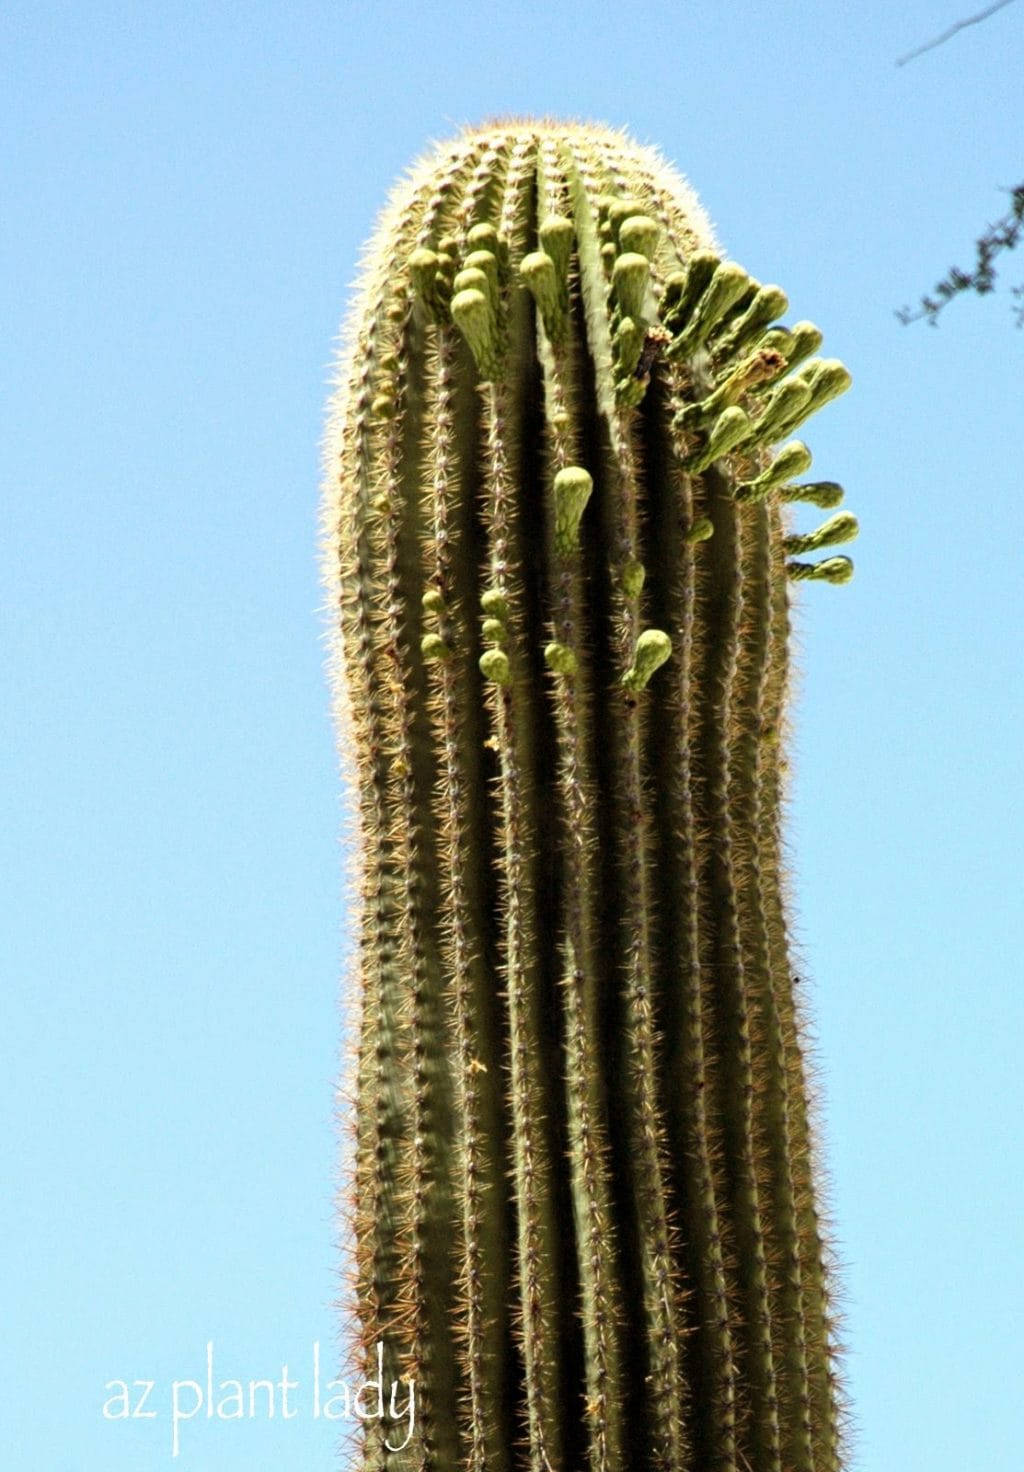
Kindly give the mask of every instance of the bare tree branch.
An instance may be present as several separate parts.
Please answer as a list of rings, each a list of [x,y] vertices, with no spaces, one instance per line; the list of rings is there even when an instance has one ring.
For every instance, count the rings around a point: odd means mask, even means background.
[[[990,5],[980,12],[957,22],[937,37],[897,59],[896,66],[902,66],[919,56],[943,44],[963,29],[978,24],[1009,4],[1012,0],[996,0],[996,3]]]
[[[1014,249],[1024,236],[1024,181],[1010,191],[1012,207],[1001,219],[989,227],[976,243],[976,258],[974,270],[969,273],[955,266],[933,289],[934,295],[923,296],[916,311],[905,307],[895,314],[904,325],[923,318],[935,325],[938,315],[953,297],[965,291],[973,291],[982,296],[993,290],[996,277],[995,259],[1000,253]],[[1018,326],[1024,326],[1024,285],[1012,289],[1020,304],[1015,309]]]

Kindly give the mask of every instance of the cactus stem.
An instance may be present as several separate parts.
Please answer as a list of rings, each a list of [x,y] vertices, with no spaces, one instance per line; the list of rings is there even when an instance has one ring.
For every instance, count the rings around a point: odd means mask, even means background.
[[[790,601],[795,580],[847,581],[853,563],[826,552],[854,534],[856,519],[842,511],[808,534],[788,527],[788,502],[837,508],[843,492],[834,482],[796,483],[812,463],[803,443],[776,444],[850,381],[842,364],[814,358],[822,337],[811,323],[770,327],[786,299],[720,256],[698,202],[658,156],[600,128],[512,122],[466,133],[401,185],[380,226],[347,345],[331,434],[330,540],[345,679],[342,714],[355,758],[360,807],[361,953],[351,1229],[360,1369],[416,1381],[417,1421],[407,1449],[390,1451],[385,1423],[362,1427],[359,1472],[837,1472],[843,1456],[828,1245],[817,1202],[801,1021],[787,951],[781,836]]]

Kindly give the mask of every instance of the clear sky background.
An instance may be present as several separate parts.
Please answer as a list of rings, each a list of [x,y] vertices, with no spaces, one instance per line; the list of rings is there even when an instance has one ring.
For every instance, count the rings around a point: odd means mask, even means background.
[[[342,809],[325,678],[316,548],[320,432],[330,356],[361,246],[393,179],[431,140],[492,114],[540,112],[608,121],[662,147],[698,190],[731,254],[826,329],[825,351],[850,365],[855,389],[812,424],[816,473],[843,481],[863,527],[851,586],[803,590],[792,840],[802,961],[816,1022],[831,1195],[845,1273],[849,1374],[862,1472],[1008,1468],[1019,1463],[1024,1220],[1021,741],[1024,333],[1014,330],[1008,284],[1024,277],[1024,253],[1009,257],[1001,291],[953,303],[937,328],[900,326],[893,315],[957,262],[1024,173],[1024,5],[1014,5],[903,69],[894,60],[971,10],[953,0],[881,4],[649,0],[631,5],[333,0],[329,3],[8,3],[2,21],[0,272],[2,887],[2,1472],[329,1472],[338,1429],[311,1415],[312,1344],[334,1365],[333,1102],[344,947]],[[171,1458],[170,1383],[202,1377],[211,1339],[218,1377],[298,1379],[293,1421],[189,1421]],[[103,1420],[106,1381],[154,1380],[153,1419]]]

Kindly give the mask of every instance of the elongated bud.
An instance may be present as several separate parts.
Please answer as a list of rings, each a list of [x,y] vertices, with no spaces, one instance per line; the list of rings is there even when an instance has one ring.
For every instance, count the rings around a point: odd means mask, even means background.
[[[414,290],[432,316],[438,319],[443,312],[443,299],[439,288],[438,273],[439,259],[437,253],[425,247],[419,247],[411,253],[408,262],[409,274]]]
[[[784,540],[784,549],[787,554],[802,554],[853,540],[858,535],[859,527],[857,519],[850,511],[843,511],[830,518],[814,532],[809,534],[787,536]]]
[[[564,284],[568,279],[572,248],[574,240],[574,227],[570,219],[558,215],[549,215],[542,223],[538,231],[541,248],[554,262],[559,281]]]
[[[631,559],[624,566],[621,574],[623,593],[629,600],[637,600],[641,595],[645,580],[645,570],[643,565],[639,560]]]
[[[852,560],[845,556],[837,556],[814,564],[795,562],[787,562],[786,567],[788,577],[795,581],[812,580],[823,581],[835,584],[845,584],[853,578],[854,568]]]
[[[720,257],[710,250],[697,251],[690,259],[685,271],[669,278],[661,301],[660,312],[664,324],[670,331],[677,332],[686,327],[698,302],[706,289],[720,263]]]
[[[750,287],[750,275],[736,262],[723,262],[716,268],[706,289],[695,307],[691,318],[669,349],[668,356],[673,357],[688,356],[704,343],[713,328]]]
[[[686,533],[685,540],[689,545],[695,545],[711,538],[715,529],[710,518],[705,516],[695,520]]]
[[[788,297],[782,288],[774,285],[764,285],[759,288],[751,302],[739,318],[723,332],[713,349],[716,354],[726,357],[739,353],[755,342],[772,321],[785,313],[788,307]]]
[[[686,462],[686,468],[695,473],[700,473],[750,435],[753,427],[749,418],[742,408],[735,406],[725,410],[712,425],[705,447]]]
[[[848,370],[839,359],[822,359],[805,365],[800,374],[808,384],[811,390],[813,411],[817,410],[846,391],[850,387],[852,379]]]
[[[794,397],[792,412],[777,417],[774,423],[774,438],[789,434],[820,408],[844,392],[850,386],[851,376],[840,360],[813,360],[801,368],[793,382],[803,384],[807,391],[807,398],[798,408]]]
[[[453,320],[465,338],[473,354],[481,378],[486,380],[496,377],[498,372],[498,353],[497,332],[493,311],[487,297],[480,290],[465,290],[456,294],[451,301],[451,314]]]
[[[468,246],[472,249],[485,249],[496,254],[498,247],[498,233],[495,226],[487,222],[479,222],[471,227],[466,237]]]
[[[493,254],[499,263],[505,264],[507,260],[507,244],[499,235],[496,227],[488,222],[479,222],[470,228],[466,236],[466,246],[472,252],[478,250],[486,250]]]
[[[821,509],[833,509],[841,504],[844,494],[843,486],[834,482],[818,482],[785,486],[780,492],[780,499],[787,502],[797,502],[813,504]]]
[[[777,325],[768,329],[758,341],[758,347],[762,349],[779,352],[786,360],[788,365],[792,367],[792,354],[794,350],[794,341],[792,332],[783,326]]]
[[[810,321],[800,321],[790,331],[790,350],[786,356],[791,368],[794,368],[819,351],[823,341],[823,333]]]
[[[619,230],[619,244],[622,251],[641,254],[649,261],[653,260],[661,235],[661,229],[657,222],[645,215],[628,216],[623,222]]]
[[[577,546],[580,521],[593,489],[593,481],[589,473],[581,467],[565,467],[555,475],[553,485],[555,516],[555,547],[559,556],[564,558],[570,556]]]
[[[492,301],[497,302],[500,294],[499,268],[497,258],[491,250],[478,249],[471,252],[466,256],[464,263],[464,270],[475,269],[483,272],[487,279],[489,287],[489,295]]]
[[[645,301],[649,279],[650,267],[647,257],[635,252],[627,252],[617,256],[612,273],[612,280],[617,304],[622,316],[645,320]]]
[[[811,393],[809,385],[800,378],[787,378],[776,386],[767,399],[763,415],[755,421],[758,441],[765,444],[781,438],[810,411]]]
[[[545,251],[537,251],[525,256],[520,265],[520,273],[523,281],[533,297],[549,338],[556,342],[562,334],[565,318],[563,295],[556,266],[551,257]]]
[[[453,284],[453,289],[456,294],[466,290],[474,290],[480,292],[486,299],[491,297],[491,286],[487,276],[482,270],[472,267],[465,267],[456,274]]]
[[[613,337],[613,353],[618,376],[628,376],[633,374],[639,363],[642,354],[646,334],[643,324],[632,317],[625,316],[620,321]]]
[[[628,198],[622,199],[617,198],[612,200],[608,207],[607,216],[614,239],[621,249],[627,249],[620,243],[620,231],[626,220],[642,214],[642,210],[637,200]]]
[[[641,633],[637,641],[632,665],[623,677],[622,682],[626,688],[636,691],[644,689],[652,676],[671,656],[672,646],[670,638],[664,631],[657,629],[649,629]]]
[[[808,470],[812,463],[812,455],[806,445],[799,441],[792,441],[779,450],[768,467],[756,478],[737,487],[734,497],[739,501],[755,501],[763,499],[769,492]]]

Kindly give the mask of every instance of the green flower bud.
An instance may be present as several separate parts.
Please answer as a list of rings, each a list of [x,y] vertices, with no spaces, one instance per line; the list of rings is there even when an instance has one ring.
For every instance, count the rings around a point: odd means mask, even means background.
[[[450,656],[451,651],[443,639],[437,633],[429,633],[422,638],[420,644],[421,655],[426,662],[440,661]]]
[[[482,637],[489,642],[499,644],[504,640],[506,633],[506,626],[503,620],[492,617],[483,619],[482,628]]]
[[[852,540],[858,535],[859,527],[857,519],[850,511],[843,511],[830,518],[814,532],[809,534],[787,536],[784,540],[784,549],[787,554],[801,554],[844,543]]]
[[[618,241],[622,225],[627,219],[642,214],[642,208],[636,200],[615,198],[608,208],[608,218],[616,241]]]
[[[508,686],[512,684],[511,667],[508,657],[503,650],[493,648],[484,652],[479,658],[479,668],[486,679],[501,686]]]
[[[649,629],[642,632],[637,641],[632,665],[623,677],[622,683],[627,689],[638,691],[645,688],[654,672],[664,664],[673,652],[670,638],[663,630]]]
[[[482,271],[487,278],[490,288],[490,296],[493,301],[498,301],[500,294],[498,262],[493,252],[485,250],[474,250],[467,255],[464,262],[464,269],[474,269]]]
[[[640,597],[645,582],[645,569],[642,563],[635,559],[631,559],[623,566],[621,578],[623,593],[629,599],[634,601]]]
[[[788,307],[788,297],[781,287],[773,285],[759,287],[753,299],[742,314],[724,331],[713,349],[724,358],[739,353],[756,341],[773,320],[785,313]]]
[[[840,360],[818,360],[805,365],[800,374],[808,384],[811,390],[812,412],[816,411],[848,389],[853,381],[848,370]]]
[[[804,411],[810,412],[811,392],[809,386],[799,377],[789,377],[780,382],[766,400],[764,413],[755,423],[757,438],[762,443],[769,443],[780,438],[805,417]]]
[[[686,463],[686,468],[695,473],[700,473],[707,469],[712,463],[749,436],[753,427],[749,418],[742,408],[735,406],[726,409],[715,421],[710,430],[706,446]]]
[[[711,538],[714,532],[714,527],[710,518],[704,516],[695,520],[685,535],[685,541],[689,544],[694,545],[707,540]]]
[[[625,376],[632,375],[637,367],[642,353],[646,335],[644,325],[631,317],[626,315],[620,321],[613,338],[613,354],[617,371]]]
[[[823,333],[810,321],[800,321],[790,330],[791,344],[790,351],[786,355],[791,368],[795,367],[820,350],[823,340]]]
[[[580,521],[593,489],[593,481],[589,473],[581,467],[565,467],[555,474],[553,485],[555,524],[554,538],[556,551],[563,558],[570,556],[577,547]]]
[[[801,485],[786,485],[780,492],[780,499],[787,502],[796,502],[813,504],[821,509],[833,509],[841,504],[844,494],[843,487],[836,482],[818,482]]]
[[[704,292],[695,306],[690,318],[669,350],[669,356],[676,357],[689,355],[702,345],[713,328],[750,288],[751,283],[747,272],[735,262],[723,262],[717,266]]]
[[[492,588],[484,591],[481,596],[481,608],[484,615],[495,617],[504,621],[508,616],[509,608],[507,600],[504,594],[498,590]]]
[[[481,376],[485,380],[497,377],[498,367],[497,333],[492,309],[487,297],[480,290],[463,290],[454,296],[451,303],[451,316],[465,338],[472,352]]]
[[[634,252],[642,255],[649,261],[653,260],[661,235],[661,227],[647,215],[636,214],[628,217],[621,224],[618,237],[621,250],[625,252]]]
[[[715,253],[708,251],[698,251],[690,258],[685,271],[669,278],[661,300],[660,313],[665,326],[674,332],[686,327],[697,303],[703,294],[720,262],[720,258]]]
[[[565,311],[566,301],[555,264],[551,257],[542,250],[525,255],[520,265],[520,273],[524,283],[533,297],[549,338],[556,342],[561,335],[565,324]]]
[[[472,250],[486,250],[498,257],[500,253],[500,243],[498,233],[494,225],[484,222],[480,222],[471,227],[466,237],[467,246]]]
[[[430,305],[434,295],[434,284],[438,263],[438,258],[435,252],[425,247],[419,247],[411,253],[408,262],[409,275],[414,289],[424,302]]]
[[[635,252],[626,252],[617,256],[613,267],[612,280],[617,304],[622,317],[645,319],[644,308],[650,273],[650,265],[647,257]]]
[[[786,360],[788,365],[792,367],[792,355],[794,351],[794,342],[793,335],[788,328],[777,326],[768,329],[760,339],[758,345],[762,349],[779,352]]]
[[[757,501],[763,499],[772,490],[788,481],[794,476],[805,473],[811,466],[812,456],[806,445],[799,441],[792,441],[779,450],[768,467],[754,479],[737,487],[734,498],[739,501]]]
[[[799,405],[794,395],[792,410],[787,414],[777,413],[772,422],[773,438],[790,433],[815,412],[850,387],[851,376],[840,360],[812,360],[801,368],[796,377],[785,381],[800,384],[806,389],[806,398]]]
[[[571,253],[574,240],[574,227],[572,221],[559,215],[549,215],[541,224],[538,232],[541,248],[554,262],[559,281],[564,284],[568,282]]]
[[[835,584],[845,584],[853,578],[854,568],[852,560],[844,556],[837,556],[815,564],[788,562],[786,568],[788,577],[793,581],[810,580],[824,581]]]
[[[547,645],[544,651],[545,662],[554,673],[567,676],[575,674],[577,669],[577,660],[574,651],[566,645],[559,642],[552,642]]]
[[[466,290],[475,290],[489,298],[491,294],[490,283],[486,274],[477,268],[465,267],[454,277],[453,289],[456,294]]]

